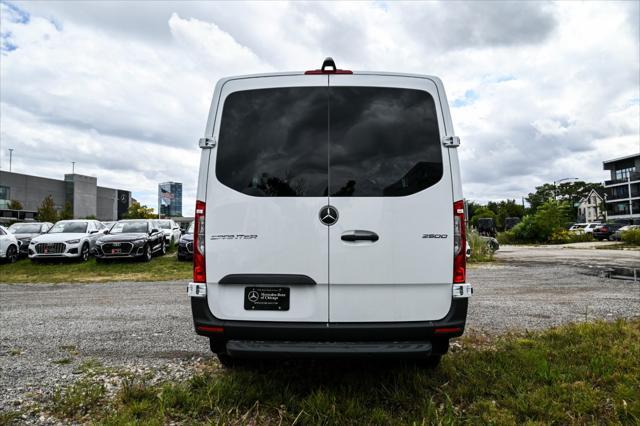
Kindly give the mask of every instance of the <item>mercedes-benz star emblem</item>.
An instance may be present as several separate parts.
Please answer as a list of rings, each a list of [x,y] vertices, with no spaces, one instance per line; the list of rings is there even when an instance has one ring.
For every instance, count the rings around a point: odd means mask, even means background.
[[[259,299],[259,295],[257,291],[253,290],[249,292],[247,297],[249,301],[250,301],[253,303],[257,302]]]
[[[336,223],[338,219],[338,212],[336,208],[329,205],[322,208],[319,213],[319,218],[322,223],[328,226],[330,226]]]

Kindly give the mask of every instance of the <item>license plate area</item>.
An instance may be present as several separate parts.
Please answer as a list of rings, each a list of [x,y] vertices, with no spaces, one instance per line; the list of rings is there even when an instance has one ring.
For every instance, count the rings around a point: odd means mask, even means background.
[[[245,287],[244,296],[244,310],[262,310],[285,311],[289,311],[290,292],[290,288],[286,287]]]
[[[111,252],[111,254],[119,254],[121,253],[121,249],[112,249]]]

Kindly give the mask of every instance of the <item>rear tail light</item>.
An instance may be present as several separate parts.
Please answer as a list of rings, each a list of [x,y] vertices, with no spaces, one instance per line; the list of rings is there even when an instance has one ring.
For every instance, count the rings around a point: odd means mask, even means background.
[[[454,202],[453,208],[454,218],[454,255],[453,278],[453,283],[464,283],[466,278],[466,237],[464,211],[464,200]]]
[[[205,252],[205,221],[206,205],[204,201],[197,200],[196,203],[195,215],[194,222],[195,220],[194,239],[194,248],[193,277],[195,283],[206,283]]]

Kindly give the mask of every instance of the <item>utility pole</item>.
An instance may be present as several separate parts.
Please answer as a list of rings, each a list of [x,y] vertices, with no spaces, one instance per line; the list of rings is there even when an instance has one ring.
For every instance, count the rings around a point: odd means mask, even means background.
[[[12,170],[12,154],[14,150],[13,148],[9,148],[8,151],[9,149],[10,157],[10,165],[9,172],[13,171]]]
[[[72,174],[75,174],[75,163],[76,162],[72,161]]]

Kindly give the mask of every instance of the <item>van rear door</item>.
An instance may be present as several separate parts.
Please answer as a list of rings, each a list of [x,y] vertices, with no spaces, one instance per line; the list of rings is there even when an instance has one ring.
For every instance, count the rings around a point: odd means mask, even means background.
[[[318,218],[319,210],[328,203],[328,76],[289,75],[229,79],[222,84],[212,134],[218,145],[211,150],[206,199],[206,261],[208,302],[210,310],[217,318],[230,320],[328,322],[328,229]]]
[[[329,322],[375,322],[435,320],[443,318],[449,310],[452,296],[453,262],[453,199],[449,155],[440,140],[445,134],[443,114],[435,81],[427,78],[380,75],[330,75],[329,204],[337,209],[338,219],[329,229]]]

